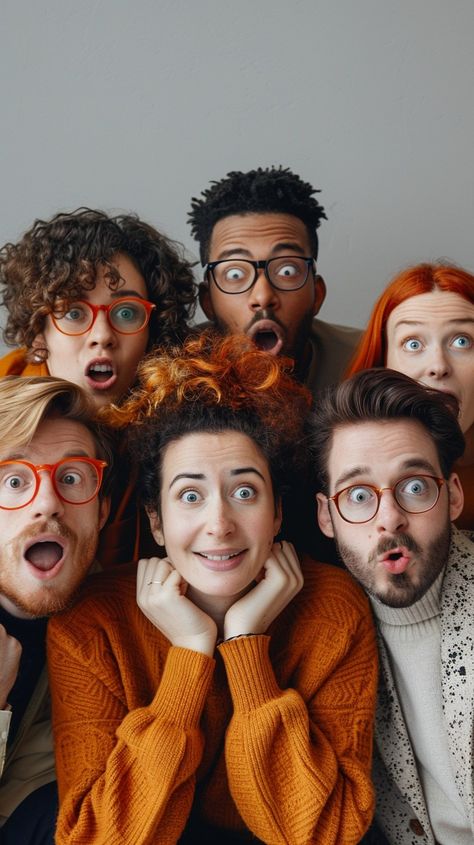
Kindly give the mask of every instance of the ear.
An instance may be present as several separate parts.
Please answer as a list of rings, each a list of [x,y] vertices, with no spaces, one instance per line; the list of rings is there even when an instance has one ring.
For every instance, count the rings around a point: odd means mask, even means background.
[[[317,501],[317,513],[319,526],[323,534],[327,537],[334,538],[334,531],[329,509],[329,499],[321,493],[317,493],[316,497]]]
[[[31,348],[31,358],[35,363],[39,363],[45,359],[44,351],[48,352],[48,350],[44,334],[43,332],[39,332],[35,337],[32,343]],[[35,350],[41,350],[42,354],[36,358]]]
[[[326,285],[324,280],[322,276],[316,274],[314,277],[314,286],[315,296],[313,306],[313,314],[317,315],[326,297]]]
[[[211,299],[210,293],[209,286],[207,281],[202,281],[199,286],[199,303],[205,315],[210,322],[215,322],[215,314]]]
[[[460,480],[456,473],[452,473],[449,478],[447,483],[449,496],[449,506],[450,520],[453,521],[461,514],[464,504],[464,495]]]
[[[111,501],[109,496],[99,499],[99,530],[101,530],[106,522],[110,512]]]
[[[158,545],[163,546],[165,545],[163,532],[161,525],[161,521],[156,511],[148,510],[147,508],[147,512],[149,519],[151,531],[154,538]]]

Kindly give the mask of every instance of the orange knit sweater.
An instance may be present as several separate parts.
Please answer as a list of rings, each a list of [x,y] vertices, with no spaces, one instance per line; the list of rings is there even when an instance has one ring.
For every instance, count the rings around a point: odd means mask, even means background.
[[[135,573],[129,567],[89,578],[75,607],[50,621],[48,652],[60,804],[56,841],[60,845],[175,845],[186,826],[197,817],[224,830],[250,831],[265,843],[335,845],[357,843],[371,822],[374,804],[371,776],[372,726],[375,706],[377,662],[373,624],[365,595],[344,571],[308,560],[304,561],[305,586],[264,635],[238,638],[219,645],[214,659],[187,649],[175,647],[141,614],[135,599]]]

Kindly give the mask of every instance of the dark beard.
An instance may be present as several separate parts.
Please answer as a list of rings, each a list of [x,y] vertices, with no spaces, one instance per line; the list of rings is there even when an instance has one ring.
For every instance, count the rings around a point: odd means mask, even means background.
[[[451,525],[449,519],[438,535],[428,544],[424,553],[409,534],[397,534],[381,539],[376,548],[369,556],[366,562],[362,562],[359,556],[354,553],[350,547],[338,542],[336,534],[335,540],[339,556],[347,568],[368,594],[388,606],[396,608],[408,607],[416,603],[430,588],[447,563],[451,538]],[[410,570],[397,574],[389,574],[388,585],[383,592],[376,589],[375,572],[377,556],[399,545],[419,555],[418,574],[415,581]]]

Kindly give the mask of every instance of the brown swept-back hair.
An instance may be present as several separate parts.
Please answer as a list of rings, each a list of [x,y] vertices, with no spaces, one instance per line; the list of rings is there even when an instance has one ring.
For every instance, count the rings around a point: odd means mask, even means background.
[[[80,208],[70,213],[58,213],[50,221],[37,220],[17,244],[7,243],[0,251],[0,288],[3,305],[7,307],[8,317],[3,336],[9,345],[24,345],[31,352],[35,338],[43,329],[46,317],[53,312],[59,299],[63,309],[95,287],[98,267],[105,266],[107,283],[113,291],[120,288],[124,281],[112,261],[117,252],[128,256],[145,279],[148,299],[156,305],[149,323],[149,349],[155,343],[180,343],[188,333],[187,321],[195,314],[196,289],[190,264],[184,258],[180,246],[134,215],[126,214],[112,217],[101,211],[85,208]],[[34,353],[45,361],[48,350],[35,348]]]
[[[214,331],[206,331],[196,338],[190,337],[183,346],[171,349],[163,348],[142,361],[138,373],[139,384],[122,406],[103,409],[100,416],[113,426],[127,429],[128,442],[138,469],[144,502],[150,509],[159,511],[162,460],[166,445],[189,434],[207,432],[237,431],[252,439],[267,459],[276,499],[297,470],[303,471],[304,457],[302,450],[304,431],[303,424],[311,403],[311,393],[291,377],[292,362],[288,359],[274,357],[258,350],[249,338],[243,335],[222,336]]]
[[[319,482],[319,488],[325,495],[329,495],[328,463],[334,432],[341,427],[366,422],[409,419],[419,421],[434,441],[444,478],[448,478],[455,462],[463,453],[465,446],[464,438],[457,419],[459,405],[455,397],[421,385],[406,375],[390,369],[375,368],[357,373],[339,385],[331,387],[319,395],[316,407],[309,420],[309,445]]]
[[[90,399],[80,387],[67,381],[53,377],[27,377],[11,375],[0,378],[0,448],[2,452],[15,450],[29,444],[33,439],[40,424],[47,418],[58,417],[80,423],[88,429],[96,445],[96,457],[107,462],[107,466],[104,470],[103,481],[99,495],[103,497],[109,493],[113,482],[113,452],[109,435],[103,425],[96,418],[96,410]]]

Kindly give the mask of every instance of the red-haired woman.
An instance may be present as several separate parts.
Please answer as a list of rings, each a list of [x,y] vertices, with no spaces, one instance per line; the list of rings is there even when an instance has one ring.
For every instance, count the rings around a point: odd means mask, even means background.
[[[60,800],[57,841],[65,845],[82,842],[90,845],[265,842],[274,845],[357,843],[370,824],[374,806],[370,763],[377,668],[374,633],[366,598],[347,574],[338,568],[305,560],[300,563],[291,544],[276,540],[281,525],[281,490],[296,469],[303,471],[302,426],[310,394],[284,371],[285,361],[259,352],[248,338],[236,336],[212,340],[205,336],[187,343],[185,349],[151,358],[141,371],[141,387],[115,414],[119,424],[131,426],[132,446],[155,539],[166,547],[167,557],[140,560],[138,568],[93,576],[80,601],[49,628],[49,653]]]
[[[474,276],[461,268],[448,264],[434,264],[424,263],[406,269],[394,278],[375,304],[370,320],[346,375],[349,376],[360,370],[376,366],[386,366],[404,373],[427,385],[454,395],[458,400],[460,407],[460,422],[466,441],[465,453],[456,467],[464,489],[465,503],[463,514],[457,522],[463,528],[474,529]]]

